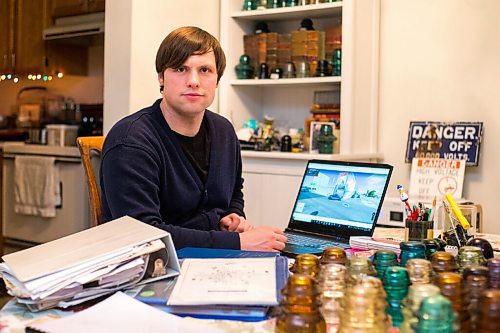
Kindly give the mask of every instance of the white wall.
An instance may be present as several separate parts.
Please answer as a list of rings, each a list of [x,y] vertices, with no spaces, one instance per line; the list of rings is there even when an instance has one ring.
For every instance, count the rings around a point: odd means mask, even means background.
[[[497,218],[500,165],[500,155],[497,148],[500,141],[500,95],[498,91],[500,86],[500,0],[381,0],[380,60],[379,150],[384,153],[385,161],[395,166],[389,194],[395,196],[395,183],[409,184],[410,165],[404,162],[405,149],[410,121],[484,121],[484,132],[479,167],[467,167],[465,176],[464,197],[482,204],[485,220],[483,232],[500,233],[500,222]]]
[[[156,52],[161,42],[170,31],[182,26],[193,25],[202,28],[217,37],[219,36],[219,2],[199,0],[179,1],[150,0],[146,2],[138,0],[106,0],[105,69],[104,108],[104,130],[105,134],[121,118],[153,103],[160,96],[155,65]],[[212,104],[217,106],[217,100]],[[212,106],[212,110],[217,109]]]

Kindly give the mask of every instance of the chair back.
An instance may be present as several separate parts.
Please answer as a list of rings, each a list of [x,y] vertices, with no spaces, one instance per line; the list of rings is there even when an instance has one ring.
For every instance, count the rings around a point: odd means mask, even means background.
[[[86,174],[86,178],[88,187],[90,206],[91,227],[98,226],[101,222],[101,206],[100,193],[92,163],[92,151],[96,151],[99,155],[102,151],[104,140],[104,136],[96,136],[92,137],[77,137],[77,144],[79,148],[82,159],[84,169]]]

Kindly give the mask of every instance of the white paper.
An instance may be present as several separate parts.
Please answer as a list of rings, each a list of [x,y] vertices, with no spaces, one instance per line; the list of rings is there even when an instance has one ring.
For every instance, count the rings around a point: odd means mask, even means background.
[[[121,292],[117,292],[112,296],[105,300],[87,309],[70,316],[43,323],[30,325],[30,327],[43,332],[52,333],[65,333],[69,332],[74,333],[103,333],[118,332],[123,333],[160,332],[183,333],[187,332],[198,333],[217,333],[226,331],[190,321],[161,311],[138,301],[128,296]]]
[[[182,266],[180,275],[168,301],[168,305],[198,305],[221,304],[258,305],[277,305],[276,276],[276,261],[274,257],[269,258],[205,259],[185,259]]]

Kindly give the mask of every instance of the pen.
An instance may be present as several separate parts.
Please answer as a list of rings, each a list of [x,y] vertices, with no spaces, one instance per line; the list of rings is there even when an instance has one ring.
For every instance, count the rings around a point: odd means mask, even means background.
[[[429,212],[429,219],[427,220],[432,221],[434,220],[434,214],[436,213],[434,213],[436,209],[436,198],[437,200],[436,195],[433,200],[432,207]]]
[[[451,208],[453,212],[457,218],[463,228],[466,230],[470,228],[470,224],[469,223],[459,208],[455,201],[453,197],[450,193],[449,193],[445,195],[446,199],[450,205]]]

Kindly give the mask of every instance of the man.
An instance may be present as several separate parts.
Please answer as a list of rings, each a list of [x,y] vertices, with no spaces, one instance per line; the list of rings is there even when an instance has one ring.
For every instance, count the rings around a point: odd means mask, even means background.
[[[177,249],[188,246],[270,251],[282,250],[286,239],[281,230],[270,227],[254,227],[246,221],[244,213],[243,186],[240,148],[232,125],[224,118],[205,109],[213,102],[216,88],[225,68],[225,56],[218,41],[204,30],[194,27],[183,27],[171,32],[162,42],[156,55],[156,68],[162,97],[152,105],[120,120],[108,133],[103,149],[100,175],[102,194],[102,208],[103,220],[107,221],[127,215],[170,232]]]

